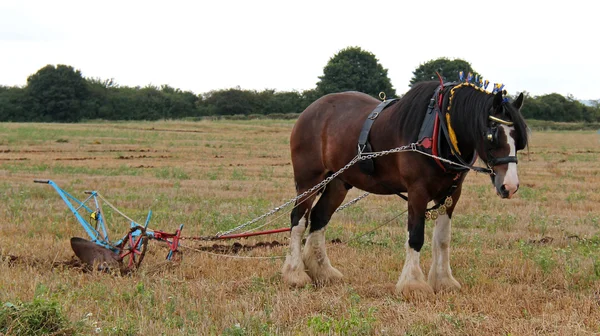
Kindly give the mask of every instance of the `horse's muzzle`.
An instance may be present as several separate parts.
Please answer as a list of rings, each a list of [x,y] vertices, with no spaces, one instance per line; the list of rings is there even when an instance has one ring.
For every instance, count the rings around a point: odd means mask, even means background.
[[[518,191],[519,185],[510,185],[504,184],[498,189],[497,187],[497,193],[501,198],[505,199],[509,199]]]

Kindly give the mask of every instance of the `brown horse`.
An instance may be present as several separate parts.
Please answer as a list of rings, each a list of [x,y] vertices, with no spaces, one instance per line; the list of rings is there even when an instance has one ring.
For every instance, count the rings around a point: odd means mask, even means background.
[[[503,198],[510,198],[519,188],[516,153],[527,145],[527,127],[519,111],[523,102],[522,94],[512,103],[503,97],[502,90],[494,94],[470,84],[426,82],[416,85],[399,100],[384,110],[373,123],[368,140],[373,151],[382,151],[417,142],[423,147],[423,139],[419,139],[421,127],[428,113],[439,113],[438,123],[451,134],[448,141],[441,141],[438,155],[464,165],[455,169],[453,165],[442,164],[431,157],[415,151],[387,155],[374,159],[374,173],[364,173],[356,164],[332,180],[326,187],[313,208],[316,195],[309,195],[298,200],[291,216],[291,237],[290,250],[282,269],[284,282],[294,286],[303,286],[309,283],[324,284],[341,278],[342,274],[332,266],[326,252],[324,231],[334,211],[341,205],[350,188],[355,187],[371,193],[387,195],[408,192],[408,234],[405,263],[395,289],[405,295],[437,292],[444,289],[459,289],[460,285],[452,275],[449,259],[449,250],[452,213],[461,195],[461,187],[468,170],[463,167],[473,163],[477,156],[486,164],[497,193]],[[301,114],[292,131],[290,143],[295,182],[298,196],[342,168],[357,155],[357,143],[364,121],[379,103],[374,97],[358,92],[345,92],[326,95],[315,101]],[[447,205],[435,220],[432,262],[427,282],[420,266],[420,251],[424,242],[424,230],[427,208],[429,201]],[[302,252],[302,237],[307,226],[309,233]],[[441,118],[446,112],[450,119]]]

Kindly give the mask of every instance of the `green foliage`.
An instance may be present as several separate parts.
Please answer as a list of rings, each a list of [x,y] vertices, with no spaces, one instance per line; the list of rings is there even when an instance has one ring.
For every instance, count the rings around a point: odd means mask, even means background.
[[[594,131],[600,129],[600,122],[586,123],[588,122],[573,122],[569,123],[544,120],[540,120],[528,119],[527,122],[528,127],[533,130],[540,131],[556,130],[557,131],[569,131],[590,130]]]
[[[376,96],[383,90],[389,98],[396,95],[387,74],[387,69],[383,68],[373,54],[358,47],[349,47],[334,55],[325,67],[316,88],[299,92],[295,91],[281,92],[270,89],[259,91],[236,88],[212,91],[198,95],[166,85],[157,86],[135,87],[119,86],[114,79],[84,78],[81,72],[68,65],[47,65],[28,77],[25,88],[0,86],[0,121],[28,122],[75,122],[85,120],[138,120],[183,119],[197,120],[206,117],[216,117],[234,120],[244,120],[268,118],[295,119],[305,108],[324,94],[350,90],[355,90]],[[565,97],[556,93],[534,97],[525,92],[525,102],[521,112],[528,119],[540,120],[542,128],[563,129],[575,127],[579,129],[581,125],[547,125],[547,122],[585,122],[583,129],[597,129],[600,121],[600,100],[592,106],[586,106],[570,95]],[[457,80],[459,71],[476,73],[468,62],[458,59],[439,58],[420,65],[413,73],[411,85],[419,81],[436,79],[435,71],[439,69],[447,81]]]
[[[234,326],[226,328],[223,332],[222,335],[231,336],[243,336],[248,334],[245,329],[238,324],[235,324]]]
[[[376,321],[374,315],[376,311],[375,307],[371,307],[366,310],[359,308],[360,296],[351,289],[350,292],[350,297],[351,307],[347,313],[337,319],[332,318],[325,315],[320,315],[314,316],[308,319],[307,324],[309,328],[318,333],[341,335],[369,335],[373,333],[373,325]]]
[[[75,333],[68,320],[64,314],[58,302],[40,298],[36,298],[31,302],[24,302],[13,304],[8,302],[3,304],[0,308],[0,334],[29,335],[45,335],[49,334],[56,335],[70,335]]]
[[[251,90],[243,90],[239,87],[225,90],[212,91],[202,95],[202,100],[198,105],[199,115],[240,116],[245,116],[271,114],[297,113],[302,111],[311,102],[314,97],[312,94],[308,100],[303,94],[295,91],[289,92],[277,92],[274,90],[266,90],[259,92]]]
[[[437,70],[444,80],[450,82],[459,80],[459,72],[464,70],[465,78],[469,72],[473,74],[473,78],[477,75],[482,76],[474,70],[469,62],[461,59],[450,59],[444,57],[429,61],[419,65],[413,72],[413,76],[410,81],[410,87],[416,83],[424,81],[438,80],[436,73]]]
[[[573,122],[577,121],[592,122],[596,122],[600,121],[600,109],[598,106],[594,107],[587,106],[576,100],[573,96],[569,95],[566,97],[556,93],[533,97],[525,91],[525,97],[524,104],[521,111],[525,118],[541,120],[549,120],[563,122]]]
[[[384,68],[378,61],[375,55],[358,47],[349,47],[342,50],[331,58],[323,70],[324,74],[319,79],[316,90],[322,95],[330,93],[346,91],[357,91],[366,93],[372,96],[377,97],[381,91],[385,92],[388,97],[395,97],[396,93],[388,76],[388,70]]]
[[[47,65],[39,70],[34,74],[28,77],[27,81],[26,94],[31,100],[31,113],[37,120],[44,121],[75,122],[80,121],[84,113],[84,102],[89,98],[89,92],[87,84],[80,71],[66,65]]]
[[[23,122],[32,120],[32,116],[29,110],[30,101],[26,94],[24,89],[17,87],[6,87],[0,86],[0,121],[4,121],[7,120]]]
[[[556,264],[556,260],[554,258],[554,252],[551,248],[545,247],[539,247],[535,256],[534,260],[540,268],[544,274],[549,274],[554,268]]]
[[[205,101],[211,114],[226,115],[246,115],[255,113],[257,108],[260,108],[259,95],[255,94],[251,91],[243,90],[237,88],[233,89],[230,89],[218,91],[210,92],[206,98]]]
[[[353,307],[349,310],[348,315],[336,319],[323,315],[314,316],[309,319],[307,323],[308,327],[319,333],[326,333],[340,335],[367,335],[372,334],[373,324],[376,320],[374,316],[375,310],[374,308],[370,308],[365,312]]]

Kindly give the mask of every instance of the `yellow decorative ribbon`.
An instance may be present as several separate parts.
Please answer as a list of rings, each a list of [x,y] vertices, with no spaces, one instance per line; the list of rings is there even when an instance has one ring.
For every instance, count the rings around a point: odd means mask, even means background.
[[[471,83],[462,83],[455,86],[450,90],[450,94],[448,104],[446,111],[446,118],[448,131],[451,143],[452,143],[453,149],[456,153],[461,154],[458,148],[458,143],[455,132],[452,127],[451,122],[450,109],[451,109],[454,96],[456,90],[462,87],[469,86],[479,91],[490,94],[489,92]]]
[[[458,144],[455,132],[454,131],[451,124],[451,118],[449,113],[446,113],[446,118],[448,131],[451,143],[454,148],[454,151],[460,155],[461,154],[459,149],[458,148]]]

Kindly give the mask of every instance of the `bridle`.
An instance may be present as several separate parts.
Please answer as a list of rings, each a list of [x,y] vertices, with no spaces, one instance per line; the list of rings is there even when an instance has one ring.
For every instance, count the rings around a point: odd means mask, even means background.
[[[486,162],[487,168],[480,167],[476,167],[464,161],[461,157],[456,144],[456,138],[450,124],[450,114],[446,113],[447,126],[441,123],[443,132],[449,144],[459,153],[454,155],[462,165],[474,171],[487,173],[493,178],[496,174],[492,168],[496,166],[511,163],[518,163],[517,156],[507,156],[500,158],[494,157],[491,151],[498,147],[498,124],[513,126],[514,122],[495,117],[491,113],[488,117],[490,124],[485,132],[484,137],[487,142],[485,145],[486,151]],[[436,106],[435,102],[437,96],[437,110],[440,120],[444,119],[442,115],[443,93],[445,86],[441,75],[436,70],[436,73],[440,81],[440,85],[434,94],[430,102],[429,111]],[[449,112],[451,108],[453,99],[454,91],[464,85],[468,85],[483,92],[488,92],[483,89],[467,82],[459,84],[451,88],[447,106],[444,108]],[[505,97],[502,103],[502,109],[507,101]]]
[[[511,163],[517,164],[518,160],[517,156],[511,156],[511,155],[499,158],[494,157],[491,152],[491,150],[497,148],[499,144],[498,133],[498,124],[509,126],[513,126],[514,122],[501,119],[490,115],[489,117],[490,123],[485,133],[485,139],[487,142],[486,146],[487,166],[493,172],[489,174],[494,176],[493,167],[500,165]]]

